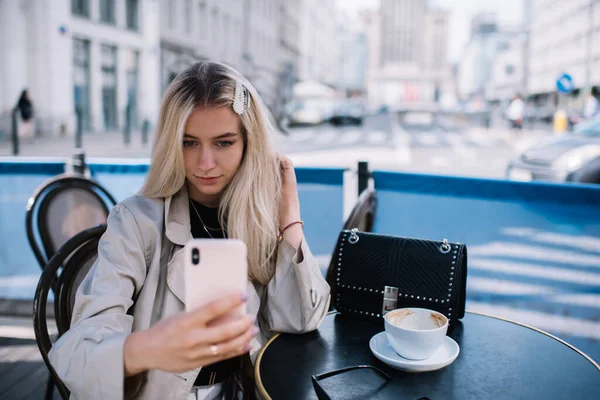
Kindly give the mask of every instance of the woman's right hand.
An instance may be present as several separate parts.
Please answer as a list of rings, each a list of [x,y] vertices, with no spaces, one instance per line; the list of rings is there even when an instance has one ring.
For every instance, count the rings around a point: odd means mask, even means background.
[[[253,326],[254,318],[247,316],[235,316],[228,318],[226,322],[219,324],[210,324],[215,320],[228,314],[246,301],[247,297],[239,295],[231,295],[193,311],[180,313],[159,322],[147,330],[132,333],[126,339],[124,349],[124,360],[125,376],[132,376],[143,371],[154,369],[175,373],[185,372],[244,354],[250,350],[249,342],[258,333],[258,329]]]

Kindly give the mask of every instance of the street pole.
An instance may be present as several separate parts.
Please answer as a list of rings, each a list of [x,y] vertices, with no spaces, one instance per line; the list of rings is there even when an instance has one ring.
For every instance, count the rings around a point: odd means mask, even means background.
[[[82,136],[83,124],[82,111],[80,107],[76,107],[75,109],[76,115],[76,119],[77,119],[76,123],[75,144],[75,148],[78,149],[82,148]]]
[[[246,16],[243,20],[242,36],[240,39],[242,43],[243,47],[242,59],[244,60],[244,74],[249,80],[251,73],[251,57],[249,49],[250,41],[251,0],[244,0],[243,9],[244,15]]]
[[[369,184],[370,174],[368,164],[368,162],[364,161],[358,161],[358,197],[366,189],[367,189]]]
[[[18,109],[14,109],[12,112],[12,152],[13,156],[15,156],[19,155],[19,143],[18,128],[18,124],[17,117]]]
[[[594,24],[594,6],[597,0],[590,0],[588,16],[588,27],[586,49],[586,60],[585,73],[584,100],[591,92],[590,88],[591,86],[591,71],[593,55],[592,56],[593,48]]]
[[[530,51],[531,26],[532,0],[525,0],[524,4],[525,10],[524,32],[523,59],[523,72],[522,81],[521,83],[523,96],[526,100],[529,95],[528,87],[529,75],[530,61],[529,63]]]
[[[126,107],[125,114],[124,135],[124,144],[128,146],[130,144],[131,140],[131,128],[130,117],[130,113],[131,107],[129,102]]]
[[[147,120],[149,119],[145,119],[142,126],[141,137],[142,135],[142,144],[144,144],[144,145],[148,143],[148,139],[150,128],[150,122]]]

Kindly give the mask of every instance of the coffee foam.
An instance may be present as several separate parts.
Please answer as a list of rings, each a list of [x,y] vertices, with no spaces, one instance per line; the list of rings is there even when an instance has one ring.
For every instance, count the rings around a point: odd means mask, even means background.
[[[401,309],[403,310],[394,311],[388,314],[386,317],[391,324],[397,326],[401,324],[407,317],[414,314],[411,310],[407,309]]]
[[[416,313],[409,309],[402,309],[393,311],[387,314],[386,318],[390,324],[398,327],[415,330],[430,330],[443,327],[446,323],[445,317],[441,314],[436,312],[431,312],[426,316],[421,313]]]

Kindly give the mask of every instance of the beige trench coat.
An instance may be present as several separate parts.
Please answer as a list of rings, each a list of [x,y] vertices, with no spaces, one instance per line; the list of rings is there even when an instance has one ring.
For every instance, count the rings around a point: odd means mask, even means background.
[[[124,379],[123,353],[124,341],[130,332],[147,329],[157,321],[184,311],[183,245],[191,238],[188,199],[185,189],[172,197],[165,199],[150,199],[139,195],[128,198],[114,207],[108,218],[108,227],[99,244],[98,259],[78,289],[70,330],[57,341],[50,354],[50,360],[56,371],[71,392],[71,398],[98,400],[129,398],[152,399],[186,399],[200,369],[177,374],[151,370],[131,378]],[[295,249],[283,240],[278,249],[275,275],[267,286],[249,283],[247,308],[249,313],[257,316],[257,324],[262,330],[251,343],[250,355],[253,361],[261,347],[274,332],[303,333],[317,329],[326,315],[329,305],[329,286],[322,276],[316,260],[303,239],[301,246],[304,259],[298,264]],[[134,315],[127,315],[131,306]]]

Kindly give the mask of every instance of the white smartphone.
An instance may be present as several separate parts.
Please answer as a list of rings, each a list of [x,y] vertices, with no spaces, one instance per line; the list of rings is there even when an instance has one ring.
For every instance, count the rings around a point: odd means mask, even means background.
[[[248,280],[247,253],[247,247],[243,241],[235,239],[192,239],[185,245],[184,254],[185,262],[184,266],[185,284],[185,311],[193,310],[219,299],[226,295],[234,293],[246,293]],[[246,307],[245,303],[234,311],[233,315],[238,314],[246,315]],[[229,314],[226,318],[218,319],[217,324],[233,314]]]

